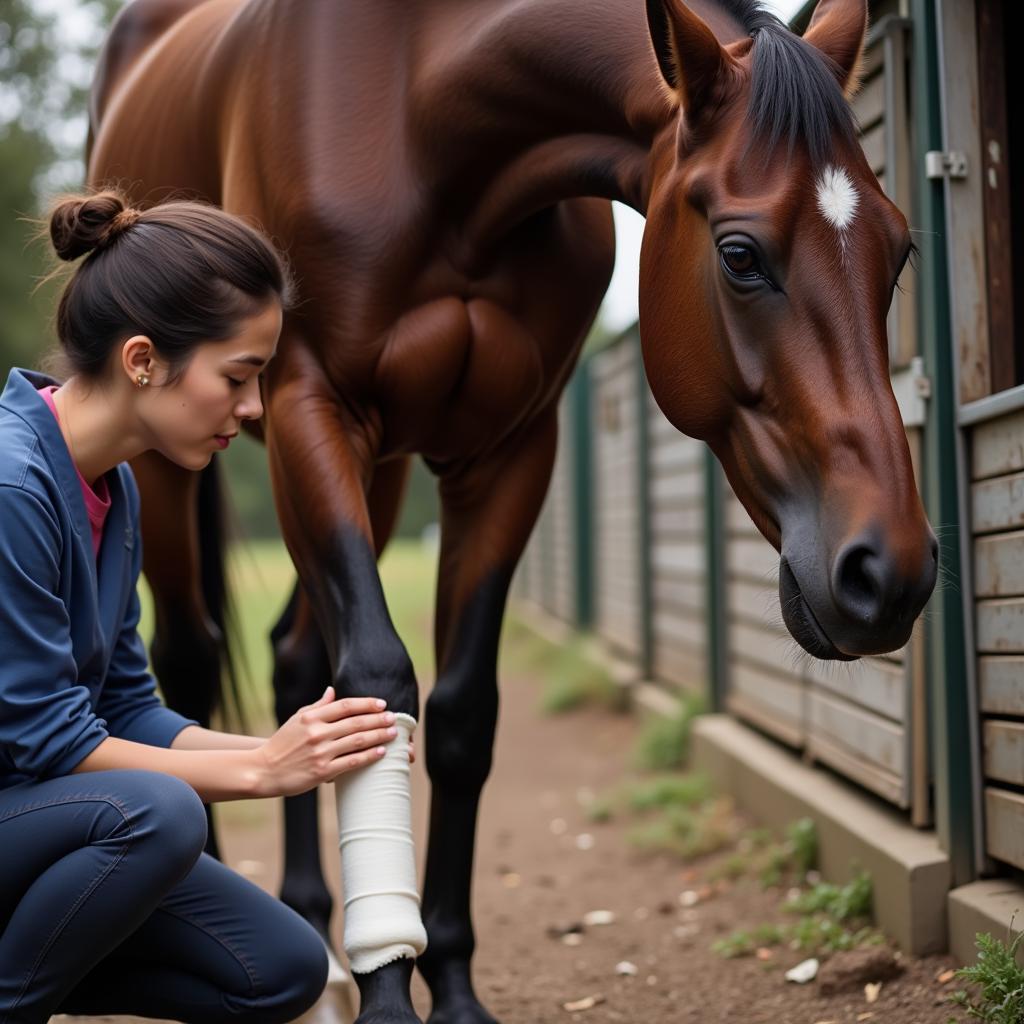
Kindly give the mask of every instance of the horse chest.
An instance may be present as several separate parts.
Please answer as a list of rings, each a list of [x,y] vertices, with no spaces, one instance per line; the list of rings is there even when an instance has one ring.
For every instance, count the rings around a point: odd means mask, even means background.
[[[478,454],[503,440],[549,397],[571,352],[560,339],[550,338],[491,299],[444,297],[425,304],[403,317],[395,326],[379,359],[375,383],[383,418],[385,454],[395,451],[418,451],[432,458],[448,460]]]

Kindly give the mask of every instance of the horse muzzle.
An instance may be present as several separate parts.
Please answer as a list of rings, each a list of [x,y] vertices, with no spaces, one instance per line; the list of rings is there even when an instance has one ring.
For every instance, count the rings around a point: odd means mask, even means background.
[[[819,659],[849,661],[867,655],[886,653],[901,648],[909,639],[914,623],[934,589],[938,567],[938,543],[930,528],[926,528],[925,551],[909,571],[886,545],[883,533],[873,524],[840,547],[826,573],[820,571],[813,557],[799,560],[799,575],[785,549],[780,562],[779,595],[784,620],[792,636],[804,649]]]

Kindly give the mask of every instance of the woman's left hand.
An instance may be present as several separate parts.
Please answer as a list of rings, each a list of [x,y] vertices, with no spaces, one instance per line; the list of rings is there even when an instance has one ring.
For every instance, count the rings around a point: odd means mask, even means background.
[[[411,764],[415,762],[415,755],[414,740],[410,737],[409,746],[409,763]]]

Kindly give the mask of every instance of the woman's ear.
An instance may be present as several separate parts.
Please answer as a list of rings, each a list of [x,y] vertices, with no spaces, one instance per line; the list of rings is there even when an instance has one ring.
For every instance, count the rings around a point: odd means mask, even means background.
[[[135,335],[125,341],[121,349],[121,368],[131,383],[135,385],[139,376],[151,378],[158,367],[159,362],[156,351],[151,339],[144,335]]]

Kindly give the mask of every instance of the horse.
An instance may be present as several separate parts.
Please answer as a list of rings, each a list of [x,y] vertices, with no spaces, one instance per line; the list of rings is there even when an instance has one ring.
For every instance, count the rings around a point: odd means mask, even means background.
[[[610,279],[614,256],[613,199],[646,216],[639,268],[640,337],[645,371],[658,406],[679,431],[707,442],[755,525],[780,554],[780,602],[793,639],[813,657],[841,662],[902,647],[936,582],[938,546],[915,485],[907,440],[888,374],[886,310],[914,247],[905,216],[884,194],[861,149],[849,101],[861,82],[868,0],[820,0],[802,38],[754,0],[441,0],[397,4],[372,0],[133,0],[114,20],[91,91],[88,182],[128,179],[144,204],[184,191],[256,219],[289,254],[303,300],[284,320],[277,356],[263,375],[264,417],[253,429],[265,444],[279,522],[299,580],[274,633],[276,711],[282,720],[333,683],[338,695],[382,695],[392,710],[418,717],[420,695],[410,659],[391,622],[376,567],[396,520],[412,456],[420,455],[439,482],[441,529],[435,627],[436,682],[425,704],[426,765],[433,789],[421,913],[430,944],[416,962],[432,993],[430,1024],[493,1024],[473,989],[470,893],[478,799],[490,769],[498,713],[497,652],[509,585],[544,498],[557,446],[557,406]],[[199,477],[149,453],[133,463],[143,496],[144,568],[157,604],[153,665],[169,704],[205,721],[220,675],[215,543],[203,538]],[[288,801],[285,898],[326,933],[330,904],[316,858],[314,795]],[[408,993],[414,960],[407,956],[359,976],[361,1024],[417,1021]]]

